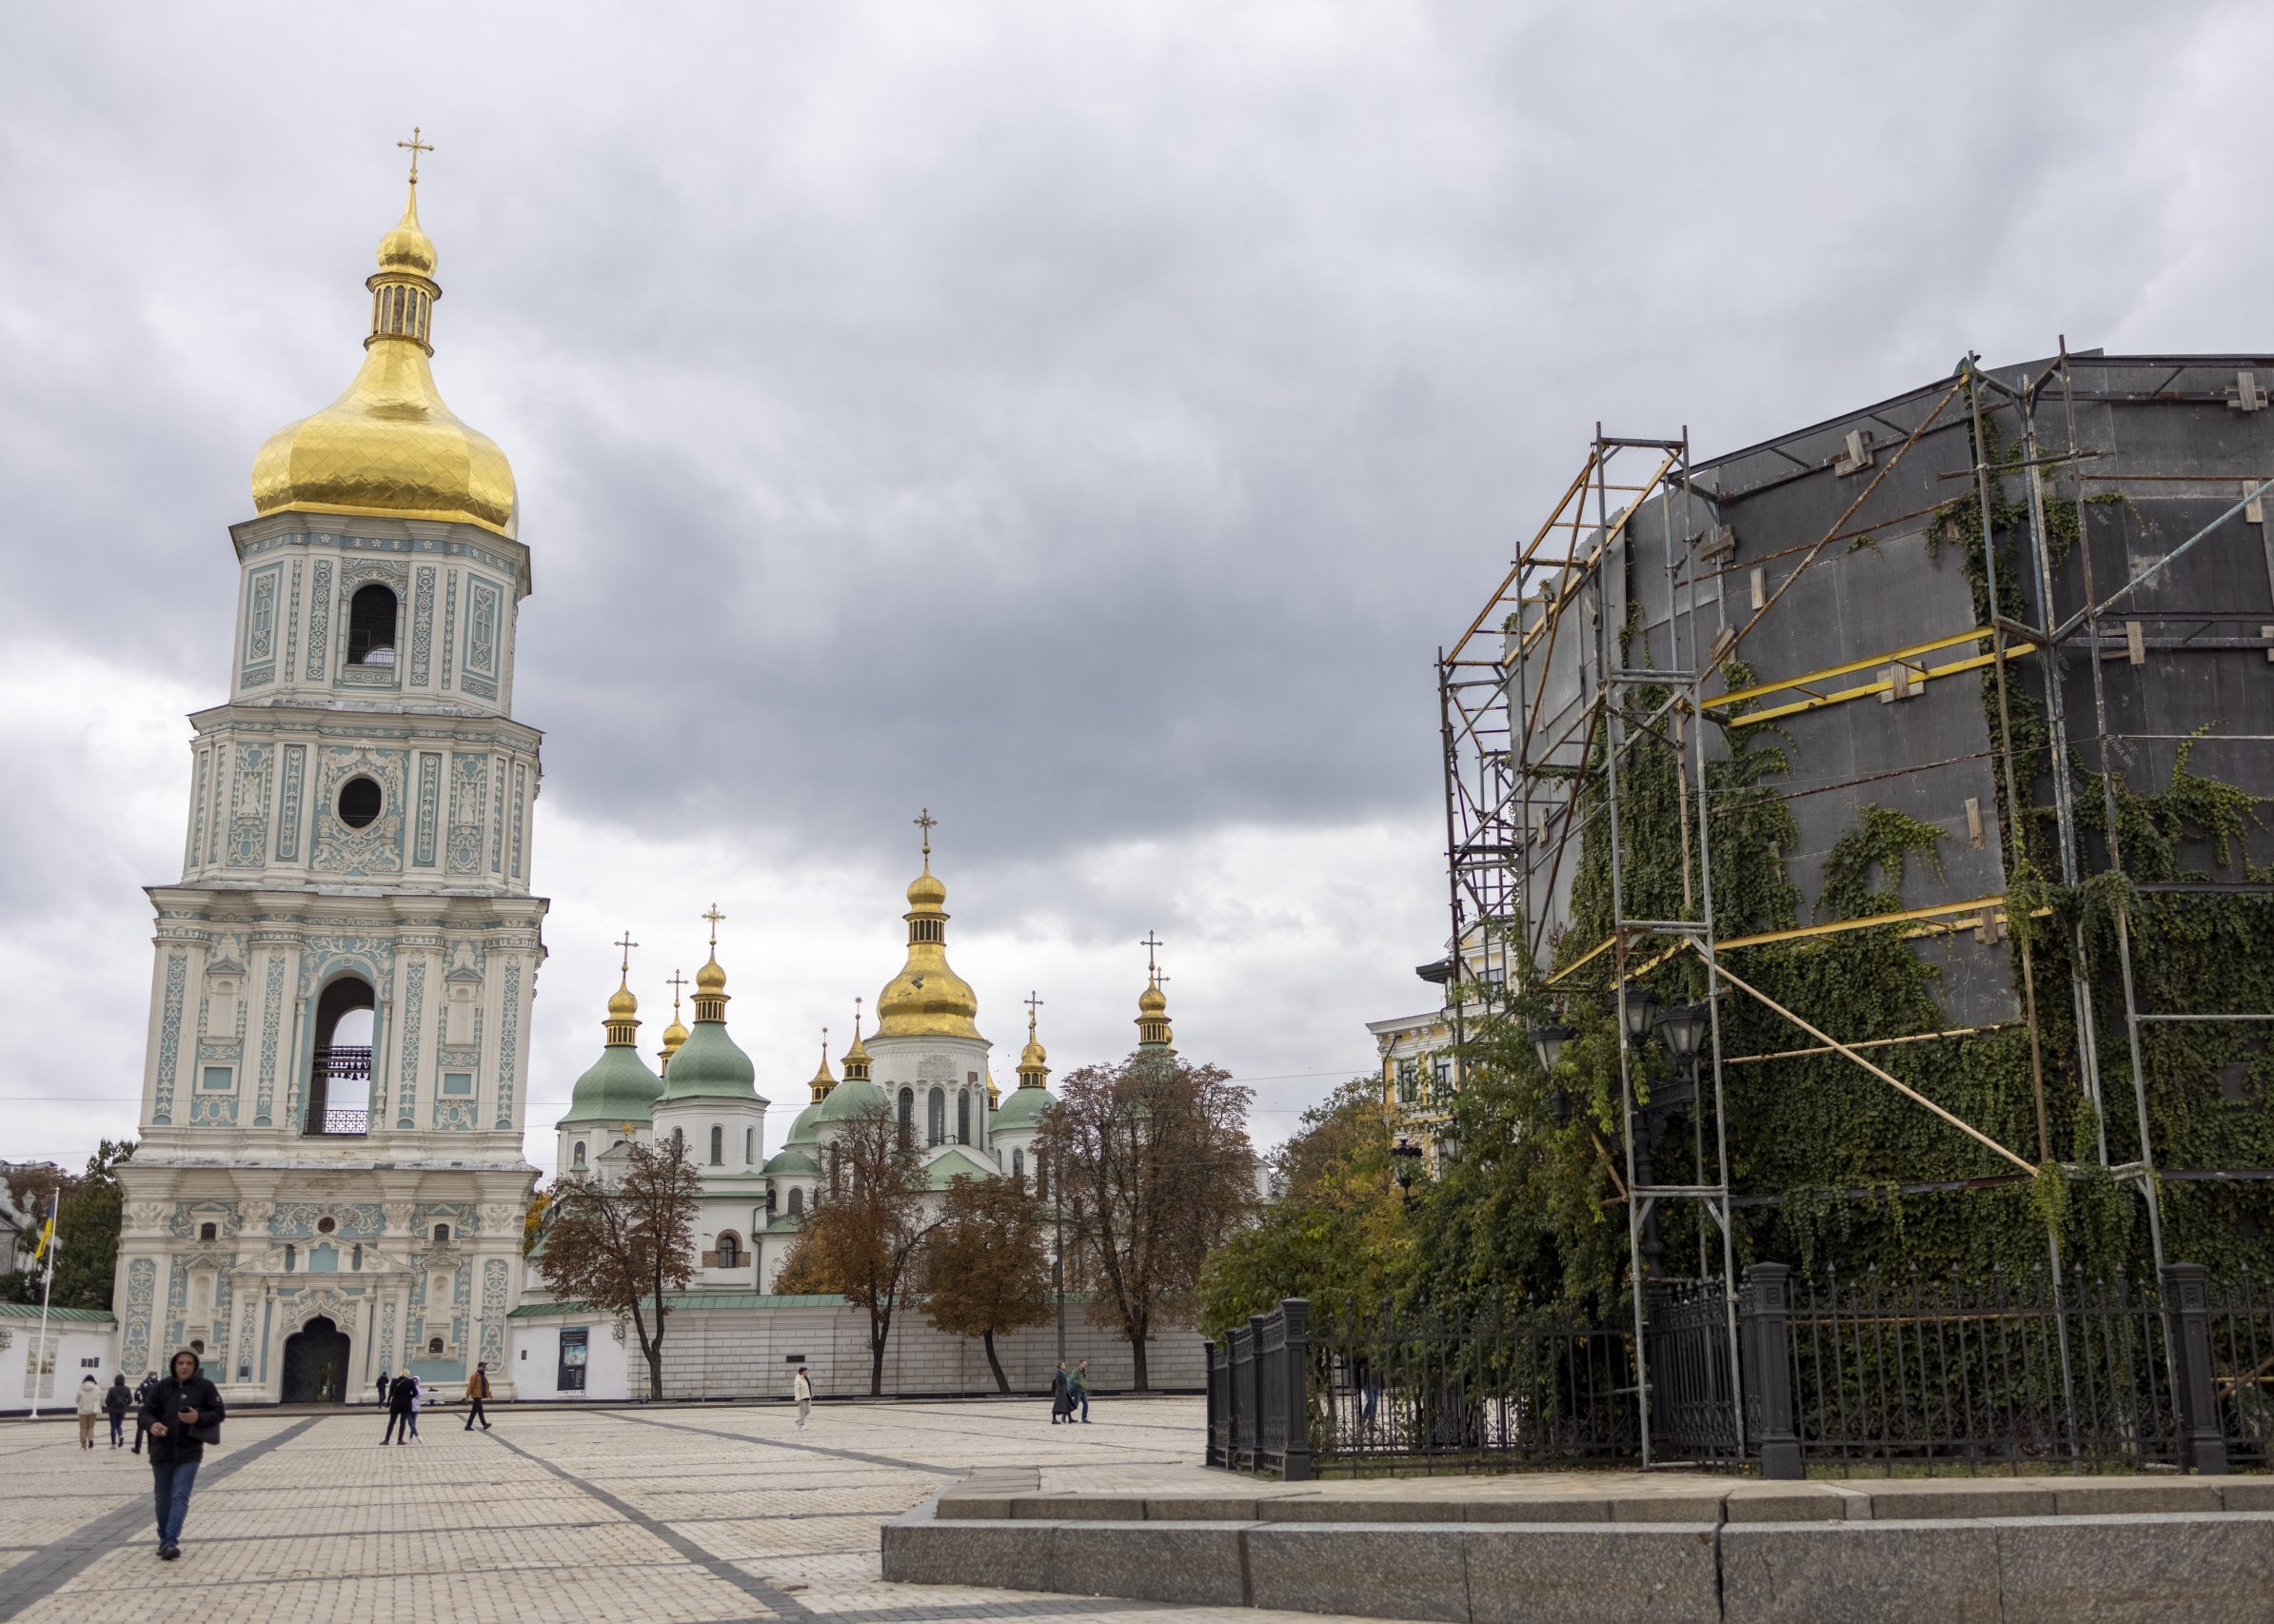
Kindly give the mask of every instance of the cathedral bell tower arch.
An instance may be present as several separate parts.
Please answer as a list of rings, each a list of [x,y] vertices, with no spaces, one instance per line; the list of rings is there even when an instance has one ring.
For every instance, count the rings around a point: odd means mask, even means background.
[[[438,1336],[452,1360],[504,1370],[504,1317],[519,1291],[521,1219],[536,1172],[522,1156],[527,1038],[546,903],[530,892],[541,735],[512,714],[516,618],[533,584],[511,467],[498,445],[452,413],[433,380],[438,255],[419,218],[417,156],[433,149],[415,131],[407,201],[378,248],[360,366],[337,401],[270,435],[252,462],[252,516],[229,530],[239,579],[226,701],[194,715],[180,880],[149,888],[157,927],[137,1157],[126,1186],[117,1291],[123,1359],[154,1369],[198,1311],[212,1333],[209,1369],[232,1397],[275,1399],[285,1384],[285,1340],[319,1302],[352,1352],[346,1396],[370,1391],[380,1368],[454,1379],[427,1352]],[[380,1261],[422,1248],[439,1218],[452,1237],[440,1305],[420,1274]]]

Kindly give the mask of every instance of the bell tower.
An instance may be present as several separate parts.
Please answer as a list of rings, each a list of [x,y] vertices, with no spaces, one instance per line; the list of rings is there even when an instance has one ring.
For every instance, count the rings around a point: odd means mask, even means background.
[[[138,1150],[128,1168],[117,1283],[123,1370],[160,1369],[173,1347],[194,1344],[230,1396],[296,1401],[329,1384],[351,1398],[372,1391],[382,1369],[454,1383],[485,1359],[500,1396],[509,1393],[504,1319],[521,1288],[523,1219],[535,1171],[523,1157],[526,1041],[546,902],[529,894],[540,734],[512,716],[516,616],[533,587],[510,465],[497,445],[452,414],[432,377],[436,253],[419,220],[417,158],[433,148],[413,131],[408,202],[379,244],[361,367],[338,401],[269,437],[252,464],[253,516],[230,528],[239,578],[227,701],[195,714],[181,879],[150,888],[156,930]]]

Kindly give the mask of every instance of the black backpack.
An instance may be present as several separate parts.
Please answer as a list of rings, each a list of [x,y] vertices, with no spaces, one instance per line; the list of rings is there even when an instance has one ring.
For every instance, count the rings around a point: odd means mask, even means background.
[[[406,1375],[399,1375],[394,1378],[389,1391],[390,1407],[407,1411],[415,1389],[412,1379]]]

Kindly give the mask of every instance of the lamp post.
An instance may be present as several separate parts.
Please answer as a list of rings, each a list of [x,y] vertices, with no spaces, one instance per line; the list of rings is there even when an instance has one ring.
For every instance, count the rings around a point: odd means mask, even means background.
[[[1391,1154],[1394,1159],[1394,1177],[1401,1192],[1401,1200],[1410,1201],[1410,1192],[1414,1166],[1423,1157],[1423,1150],[1402,1136],[1393,1147]]]
[[[1064,1198],[1062,1155],[1052,1158],[1054,1163],[1052,1211],[1054,1230],[1054,1293],[1056,1300],[1056,1331],[1058,1362],[1062,1366],[1067,1357],[1063,1254],[1062,1205]]]
[[[1572,1117],[1572,1105],[1568,1090],[1552,1080],[1564,1045],[1575,1035],[1572,1028],[1557,1023],[1531,1029],[1530,1035],[1544,1072],[1550,1079],[1547,1105],[1550,1118],[1557,1128],[1568,1126]]]

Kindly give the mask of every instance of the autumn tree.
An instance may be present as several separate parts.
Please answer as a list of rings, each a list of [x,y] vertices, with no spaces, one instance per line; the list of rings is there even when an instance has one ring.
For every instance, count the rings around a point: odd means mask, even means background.
[[[1273,1158],[1275,1193],[1252,1226],[1239,1229],[1209,1256],[1200,1278],[1201,1331],[1213,1337],[1288,1297],[1385,1301],[1404,1284],[1413,1267],[1414,1249],[1408,1201],[1395,1180],[1393,1128],[1378,1077],[1359,1077],[1304,1113],[1300,1128]]]
[[[1045,1323],[1051,1316],[1051,1292],[1042,1214],[1024,1179],[958,1177],[950,1182],[943,1214],[925,1251],[925,1316],[931,1326],[952,1336],[980,1337],[999,1394],[1012,1391],[997,1353],[995,1336],[1019,1327]]]
[[[658,1142],[626,1144],[623,1171],[603,1179],[587,1173],[565,1177],[554,1182],[544,1238],[531,1258],[554,1296],[631,1321],[648,1368],[650,1396],[662,1396],[662,1355],[668,1314],[665,1293],[683,1290],[693,1279],[700,1174],[686,1157],[683,1141],[675,1137]]]
[[[1256,1159],[1245,1130],[1250,1090],[1235,1085],[1220,1067],[1191,1064],[1167,1049],[1142,1049],[1119,1065],[1093,1065],[1069,1073],[1044,1123],[1040,1144],[1069,1249],[1077,1251],[1092,1290],[1088,1312],[1093,1321],[1117,1329],[1132,1344],[1135,1389],[1148,1387],[1146,1341],[1157,1329],[1193,1322],[1199,1272],[1208,1254],[1246,1220],[1254,1205]]]
[[[773,1288],[781,1294],[837,1294],[867,1311],[872,1362],[871,1396],[881,1396],[884,1355],[895,1312],[917,1287],[919,1255],[933,1226],[925,1216],[926,1178],[920,1153],[904,1138],[892,1109],[881,1104],[837,1125],[825,1149],[826,1176],[803,1225],[788,1252]]]

